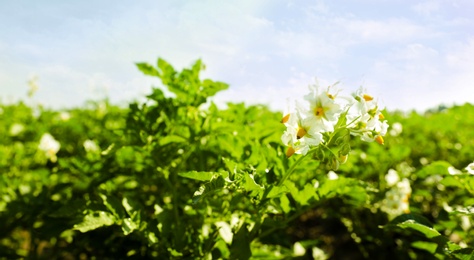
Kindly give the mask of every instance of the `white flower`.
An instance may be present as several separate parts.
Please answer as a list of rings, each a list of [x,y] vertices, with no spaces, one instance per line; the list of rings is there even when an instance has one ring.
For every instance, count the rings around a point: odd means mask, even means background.
[[[396,186],[400,192],[406,195],[410,195],[412,191],[411,188],[410,183],[408,179],[404,178],[402,181],[398,182]]]
[[[383,144],[384,142],[383,138],[386,134],[388,129],[388,124],[380,110],[379,106],[373,97],[365,93],[364,89],[360,88],[356,93],[354,97],[354,101],[348,111],[347,117],[348,126],[352,135],[360,136],[361,140],[368,142],[376,141],[378,143]]]
[[[387,183],[388,186],[392,186],[399,182],[400,178],[396,170],[392,169],[389,169],[388,173],[386,174],[385,179]]]
[[[468,173],[474,175],[474,162],[472,163],[471,163],[464,169],[466,169]]]
[[[25,127],[23,127],[25,126],[19,123],[15,123],[10,127],[10,131],[9,131],[11,136],[17,136],[22,132],[23,132]]]
[[[45,152],[46,157],[50,159],[54,163],[57,159],[56,155],[60,148],[60,143],[56,140],[55,140],[53,136],[48,133],[46,133],[42,135],[38,148],[44,152]]]
[[[324,142],[323,136],[332,138],[331,132],[336,131],[335,127],[349,129],[352,135],[360,136],[362,140],[370,142],[375,141],[381,144],[384,143],[383,136],[387,134],[388,125],[382,114],[376,101],[370,96],[360,89],[354,98],[350,97],[339,96],[339,91],[335,88],[335,84],[323,90],[317,83],[309,86],[310,93],[304,96],[309,105],[305,106],[301,103],[296,103],[296,112],[289,112],[283,117],[282,121],[287,127],[281,138],[282,142],[288,147],[286,154],[289,157],[296,153],[306,155],[311,148],[315,147]],[[341,115],[346,115],[346,121],[348,125],[337,125],[340,119]],[[341,161],[348,157],[343,157]]]
[[[340,114],[343,112],[344,108],[341,101],[337,97],[337,93],[330,93],[331,86],[326,89],[328,90],[322,90],[318,84],[310,85],[310,93],[304,97],[309,103],[309,111],[306,112],[307,116],[305,120],[309,121],[322,131],[326,131],[330,132],[334,130],[334,126],[337,122]]]
[[[308,152],[310,148],[318,145],[323,142],[323,136],[318,130],[317,126],[309,121],[303,120],[301,113],[297,112],[296,113],[292,113],[285,116],[282,121],[287,126],[287,130],[282,135],[281,139],[284,144],[289,147],[287,153],[288,158],[295,153],[304,155]]]

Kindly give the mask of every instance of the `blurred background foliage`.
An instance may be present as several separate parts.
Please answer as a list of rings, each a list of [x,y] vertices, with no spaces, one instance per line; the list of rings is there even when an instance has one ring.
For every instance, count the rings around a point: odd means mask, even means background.
[[[385,116],[391,126],[384,145],[360,142],[358,138],[348,139],[351,149],[347,162],[335,168],[310,158],[300,159],[297,155],[287,158],[280,138],[285,128],[280,122],[282,114],[259,105],[229,104],[224,108],[218,108],[209,98],[228,87],[225,83],[198,78],[204,66],[200,60],[180,72],[160,58],[155,66],[141,62],[137,66],[145,75],[158,77],[165,88],[153,87],[145,102],[133,102],[126,108],[113,105],[106,100],[87,103],[84,107],[59,111],[18,103],[0,105],[0,257],[7,259],[25,258],[38,259],[220,259],[328,259],[470,259],[473,255],[474,176],[463,169],[474,160],[474,106],[470,104],[436,109],[422,114],[414,112],[384,111]],[[391,169],[410,182],[409,212],[393,218],[380,209],[389,186],[385,176]],[[40,138],[47,132],[61,145],[55,160],[39,148]],[[278,182],[291,167],[295,171],[283,185]]]

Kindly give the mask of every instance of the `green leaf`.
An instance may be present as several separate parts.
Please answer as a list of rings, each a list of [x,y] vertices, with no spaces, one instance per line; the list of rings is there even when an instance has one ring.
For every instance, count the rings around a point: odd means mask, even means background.
[[[441,237],[442,240],[449,241],[447,238],[441,236],[441,234],[436,230],[432,228],[416,222],[412,219],[410,219],[403,222],[396,224],[397,226],[402,228],[403,229],[410,229],[418,231],[424,235],[428,238],[432,239],[434,238]]]
[[[146,75],[152,76],[156,76],[159,77],[160,75],[159,73],[154,67],[147,63],[136,63],[136,65],[140,71],[144,73]]]
[[[408,213],[410,214],[403,214],[398,216],[391,221],[390,224],[396,224],[394,225],[410,220],[414,221],[423,225],[431,227],[432,225],[432,223],[425,217],[424,216],[412,213]]]
[[[447,162],[443,161],[436,161],[426,166],[421,170],[417,173],[418,178],[425,178],[429,176],[436,175],[449,175],[449,173],[448,168],[451,167],[451,164]]]
[[[285,181],[284,185],[289,189],[290,193],[295,201],[299,203],[301,205],[308,205],[311,199],[316,197],[316,190],[314,186],[312,184],[308,183],[304,186],[303,190],[299,190],[295,185],[294,183],[289,181]]]
[[[230,249],[231,254],[230,255],[230,259],[237,259],[242,260],[249,259],[252,254],[251,251],[250,246],[250,242],[251,242],[248,230],[245,224],[243,224],[237,233],[234,235]]]
[[[119,219],[123,218],[124,214],[124,211],[122,206],[120,200],[115,197],[111,196],[107,196],[104,194],[99,194],[102,199],[104,204],[117,219]]]
[[[187,141],[186,139],[180,136],[174,135],[168,135],[161,138],[160,137],[159,143],[161,146],[166,145],[170,143],[181,143]]]
[[[242,187],[247,191],[262,190],[264,189],[263,186],[257,184],[254,179],[253,175],[247,172],[244,172],[244,182]]]
[[[153,88],[153,90],[152,94],[148,95],[147,98],[157,101],[161,101],[165,99],[165,96],[162,90],[158,88]]]
[[[179,176],[196,180],[203,181],[209,181],[211,180],[213,176],[218,175],[218,173],[214,172],[195,171],[190,171],[188,172],[184,172],[178,173]]]
[[[124,235],[127,235],[131,233],[139,227],[139,223],[134,222],[131,218],[124,218],[122,222],[122,229],[124,233]]]
[[[199,188],[199,190],[194,193],[193,198],[193,203],[197,203],[198,202],[203,198],[208,195],[223,188],[225,185],[225,181],[223,177],[222,176],[219,176],[212,178],[211,181],[206,183]]]
[[[107,212],[101,211],[96,211],[88,214],[84,217],[83,222],[75,225],[73,229],[78,230],[84,233],[89,231],[94,230],[103,226],[109,226],[114,224],[115,223],[115,219],[113,215]]]
[[[438,246],[437,244],[433,242],[420,241],[416,241],[411,244],[411,246],[414,248],[421,249],[427,251],[432,254],[434,254],[435,253]]]
[[[289,189],[285,186],[271,186],[266,189],[271,189],[268,194],[267,197],[268,198],[272,198],[279,197],[289,192]]]
[[[205,97],[209,97],[214,96],[217,92],[228,89],[229,87],[229,85],[225,83],[221,82],[216,82],[208,79],[204,79],[206,80],[203,80],[202,85],[203,88],[201,92],[203,93]]]
[[[439,183],[447,187],[464,187],[462,183],[457,176],[445,176]]]
[[[140,216],[141,204],[131,198],[124,197],[122,200],[122,205],[130,217],[134,220],[139,222],[140,220]]]
[[[86,201],[81,199],[76,199],[70,201],[66,204],[62,206],[58,209],[49,214],[48,215],[48,216],[53,217],[57,217],[61,218],[64,217],[68,217],[79,214],[80,213],[84,210],[86,205]]]
[[[290,202],[287,196],[288,195],[284,195],[280,196],[280,206],[283,211],[283,212],[288,213],[292,210]]]
[[[175,78],[176,72],[174,68],[168,63],[164,60],[160,58],[159,58],[157,62],[158,69],[160,70],[160,77],[164,85],[167,86],[170,91],[178,95],[178,96],[182,95],[186,95],[186,93],[180,88],[176,88]]]
[[[463,249],[458,249],[453,251],[452,254],[456,256],[458,259],[465,260],[470,260],[474,259],[474,248],[461,248]]]
[[[456,209],[451,212],[450,213],[450,214],[457,215],[465,215],[474,216],[474,205],[462,208],[460,208]]]

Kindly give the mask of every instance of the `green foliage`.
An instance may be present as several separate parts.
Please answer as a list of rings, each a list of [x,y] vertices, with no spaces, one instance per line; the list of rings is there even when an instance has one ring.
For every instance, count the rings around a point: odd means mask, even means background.
[[[155,66],[139,62],[136,67],[146,75],[159,78],[164,88],[153,88],[144,103],[133,102],[126,108],[114,106],[105,101],[66,111],[53,111],[20,103],[0,106],[0,258],[57,259],[125,259],[292,259],[470,259],[474,257],[474,198],[474,177],[463,169],[474,160],[474,131],[474,107],[468,104],[425,114],[393,112],[383,112],[390,124],[400,123],[404,130],[388,132],[384,145],[361,142],[344,127],[347,123],[345,117],[341,117],[334,132],[325,136],[326,143],[310,151],[307,156],[295,155],[287,159],[281,137],[285,128],[280,122],[282,115],[264,107],[229,103],[226,108],[218,108],[212,101],[212,95],[228,88],[227,84],[198,77],[204,66],[198,59],[189,69],[177,70],[160,58]],[[391,184],[385,176],[392,169],[400,179],[407,179],[410,189],[400,201],[410,204],[406,212],[393,214],[383,208],[391,191],[408,187]],[[50,133],[61,145],[55,156],[38,148],[43,133]]]

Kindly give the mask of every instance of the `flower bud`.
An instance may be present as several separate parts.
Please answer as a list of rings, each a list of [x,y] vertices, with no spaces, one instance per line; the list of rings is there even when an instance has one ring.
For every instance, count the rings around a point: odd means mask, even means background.
[[[346,155],[339,155],[339,161],[341,164],[345,164],[343,163],[347,162],[348,157],[347,153]]]
[[[375,141],[380,144],[383,145],[384,144],[384,140],[382,136],[381,135],[377,135],[379,136],[376,136]]]

